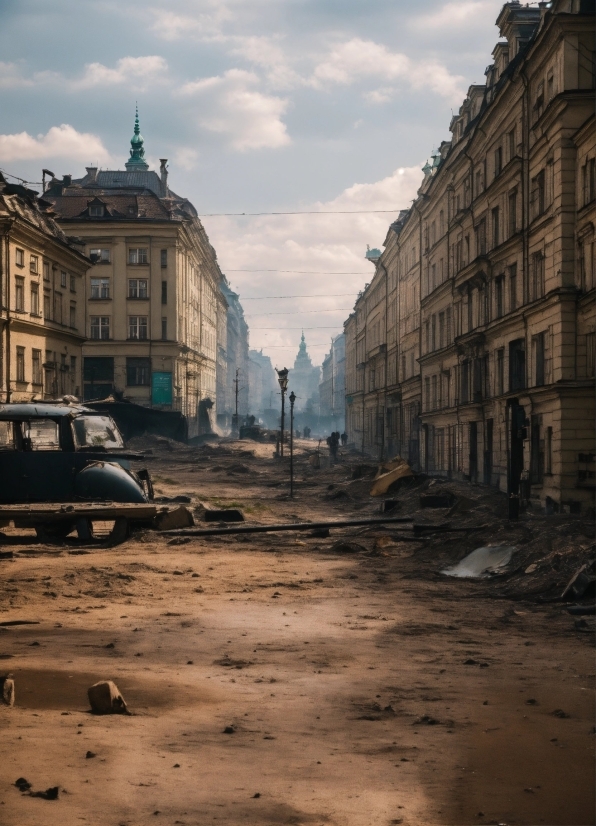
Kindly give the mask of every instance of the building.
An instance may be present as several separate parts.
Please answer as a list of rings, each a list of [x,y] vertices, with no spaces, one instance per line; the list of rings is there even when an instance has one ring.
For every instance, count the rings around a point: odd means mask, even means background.
[[[86,307],[83,382],[84,400],[102,398],[111,394],[156,409],[178,410],[186,417],[189,437],[210,430],[215,421],[218,320],[227,310],[221,287],[223,277],[214,251],[193,205],[168,187],[167,161],[162,159],[159,173],[150,170],[144,158],[144,144],[137,115],[126,170],[104,171],[88,166],[85,177],[74,180],[68,175],[51,181],[44,197],[53,203],[59,223],[65,231],[80,236],[93,263],[85,282]]]
[[[495,47],[484,85],[473,85],[450,126],[452,138],[431,154],[416,201],[390,228],[372,280],[358,300],[346,326],[348,432],[357,446],[370,455],[403,455],[415,468],[439,475],[494,485],[514,496],[574,512],[594,503],[594,347],[596,326],[594,236],[596,217],[596,129],[594,111],[593,2],[558,0],[536,7],[506,2],[497,20],[502,39]]]
[[[81,391],[81,356],[84,337],[84,276],[91,263],[76,240],[67,236],[53,219],[51,204],[38,198],[37,193],[20,185],[11,184],[0,173],[0,400],[4,402],[30,401],[34,399],[53,399],[68,395],[78,396]]]
[[[333,338],[331,342],[330,352],[326,355],[323,361],[319,386],[320,412],[321,425],[333,431],[343,432],[345,428],[345,363],[346,359],[345,342],[345,334],[341,333]]]
[[[272,411],[277,415],[277,407],[280,390],[276,375],[269,356],[264,355],[262,351],[249,350],[249,412],[257,417],[264,417],[269,419]]]
[[[295,408],[296,413],[304,411],[318,413],[319,402],[318,393],[319,388],[320,368],[312,365],[311,359],[308,354],[304,334],[302,332],[301,341],[293,368],[289,372],[289,378],[288,393],[294,392],[296,397]]]
[[[218,398],[218,425],[225,430],[232,427],[236,409],[239,417],[245,417],[249,411],[249,329],[244,316],[244,312],[237,293],[233,291],[224,275],[221,284],[221,289],[227,305],[225,316],[225,380],[219,381],[218,388],[221,394]]]

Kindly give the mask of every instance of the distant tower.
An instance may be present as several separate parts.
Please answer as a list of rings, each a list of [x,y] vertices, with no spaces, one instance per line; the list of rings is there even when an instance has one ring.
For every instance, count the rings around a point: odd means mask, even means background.
[[[150,168],[144,159],[145,152],[144,149],[144,140],[140,132],[138,112],[138,105],[136,111],[133,137],[131,139],[130,157],[128,161],[125,165],[127,171],[146,171]]]

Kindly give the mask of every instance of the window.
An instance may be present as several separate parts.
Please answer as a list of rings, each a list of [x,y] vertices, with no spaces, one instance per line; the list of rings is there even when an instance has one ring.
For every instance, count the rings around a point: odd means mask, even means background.
[[[72,328],[76,328],[76,304],[71,301],[69,312],[69,326]]]
[[[16,382],[25,382],[25,348],[18,346],[16,349]]]
[[[509,389],[513,391],[525,388],[526,384],[525,375],[525,343],[524,339],[519,339],[509,342]]]
[[[431,351],[435,352],[436,348],[436,315],[433,315],[431,319]]]
[[[475,229],[476,237],[476,251],[478,256],[486,255],[486,220],[482,219],[476,227]]]
[[[514,264],[509,267],[509,308],[510,312],[514,311],[517,306],[517,264]]]
[[[439,218],[439,232],[441,238],[444,234],[444,211],[440,209]]]
[[[546,208],[545,189],[545,173],[543,169],[532,181],[532,195],[533,213],[534,217],[538,217],[544,213]]]
[[[44,281],[49,281],[50,279],[50,263],[48,262],[44,262],[43,265],[43,277]]]
[[[15,261],[17,266],[24,266],[24,250],[20,249],[17,248],[15,252]]]
[[[544,257],[541,253],[537,253],[532,256],[532,299],[538,299],[544,296]]]
[[[584,206],[592,201],[596,196],[596,159],[588,159],[582,168],[582,192],[583,196],[582,201]]]
[[[37,385],[42,385],[42,351],[38,349],[32,349],[32,384]]]
[[[161,267],[163,268],[167,267],[167,249],[162,249],[160,252],[160,259]]]
[[[65,271],[61,271],[61,287],[66,289],[67,285],[67,274]]]
[[[587,377],[594,377],[596,373],[596,333],[592,332],[586,335],[586,373]]]
[[[502,168],[502,148],[498,147],[495,151],[494,156],[494,172],[495,178],[501,174]]]
[[[77,358],[76,356],[71,356],[70,359],[70,371],[74,374],[76,374]]]
[[[516,140],[515,129],[512,129],[507,135],[508,151],[508,155],[510,161],[516,156]]]
[[[130,279],[128,282],[129,288],[128,293],[128,297],[132,299],[144,299],[148,298],[148,279]]]
[[[492,244],[493,248],[498,246],[500,242],[499,224],[500,222],[500,211],[498,207],[492,209],[491,215],[492,217]]]
[[[426,353],[431,352],[431,348],[430,327],[430,322],[428,319],[425,323],[425,335],[426,349]]]
[[[89,400],[105,398],[113,391],[114,369],[114,357],[85,357],[83,363],[84,399]]]
[[[110,299],[110,280],[107,278],[91,278],[91,299]]]
[[[128,338],[134,340],[146,340],[148,336],[147,317],[145,316],[129,316],[128,331],[129,331]]]
[[[90,249],[89,254],[92,263],[97,264],[102,263],[102,264],[110,262],[110,250],[108,249],[92,248],[94,249]]]
[[[552,440],[553,428],[549,426],[545,430],[545,473],[550,474],[552,473]]]
[[[62,294],[57,291],[54,295],[54,307],[53,320],[61,325],[63,322],[63,309]]]
[[[39,260],[38,256],[34,255],[30,255],[30,272],[34,274],[38,274],[39,272]]]
[[[25,307],[24,296],[25,288],[24,283],[25,285],[24,279],[16,276],[15,283],[15,311],[24,311]]]
[[[128,263],[136,265],[139,264],[148,264],[148,252],[147,248],[130,248],[128,256]]]
[[[431,396],[432,409],[437,409],[438,405],[437,377],[437,375],[433,375],[432,378],[432,398]]]
[[[478,196],[483,190],[483,176],[481,170],[477,170],[475,176],[475,195]]]
[[[449,306],[446,311],[446,345],[451,344],[452,338],[452,310]]]
[[[545,383],[545,333],[540,333],[532,338],[534,353],[535,381],[535,386],[543,386]]]
[[[30,301],[30,311],[32,315],[39,316],[39,288],[38,284],[31,284]]]
[[[495,317],[500,318],[504,315],[504,276],[501,275],[495,278]]]
[[[551,100],[554,95],[554,78],[552,68],[547,75],[547,100]]]
[[[149,358],[126,358],[127,386],[150,386],[151,363]]]
[[[44,296],[43,299],[44,303],[43,308],[43,315],[46,320],[51,320],[51,296],[49,292],[44,292]]]
[[[508,201],[508,214],[509,236],[513,236],[517,230],[517,190],[515,190],[509,194]]]
[[[105,209],[103,204],[93,204],[89,206],[89,217],[103,217]]]
[[[162,317],[161,322],[161,339],[163,340],[167,340],[168,336],[167,335],[167,319],[166,317]]]
[[[108,340],[110,337],[110,317],[102,316],[90,316],[90,338],[94,340]]]
[[[442,349],[445,345],[445,312],[440,312],[438,316],[439,322],[439,348]]]
[[[425,392],[424,401],[425,410],[430,410],[430,378],[426,377],[424,381]]]
[[[460,384],[460,395],[461,403],[464,404],[468,403],[469,399],[469,385],[470,363],[467,359],[461,363]]]
[[[504,358],[505,352],[504,348],[501,348],[496,351],[496,394],[501,395],[505,392],[504,381]]]
[[[76,277],[72,274],[70,277],[70,291],[72,292],[76,292]]]

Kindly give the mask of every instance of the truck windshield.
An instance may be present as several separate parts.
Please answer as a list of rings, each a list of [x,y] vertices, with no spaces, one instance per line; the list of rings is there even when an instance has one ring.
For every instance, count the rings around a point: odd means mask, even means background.
[[[73,421],[76,445],[80,448],[85,447],[103,447],[107,449],[123,448],[124,446],[122,438],[115,424],[111,418],[107,416],[97,416],[79,416]]]

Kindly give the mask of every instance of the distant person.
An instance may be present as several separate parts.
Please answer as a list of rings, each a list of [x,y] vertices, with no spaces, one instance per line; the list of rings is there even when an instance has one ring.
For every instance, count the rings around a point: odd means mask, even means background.
[[[339,432],[332,432],[331,436],[328,439],[328,443],[332,460],[335,461],[337,460],[337,454],[339,443]]]
[[[348,436],[346,432],[344,431],[341,435],[341,442],[342,446],[346,447],[348,440]]]
[[[311,428],[307,426],[305,426],[303,430],[304,439],[305,438],[309,438],[311,433]]]

